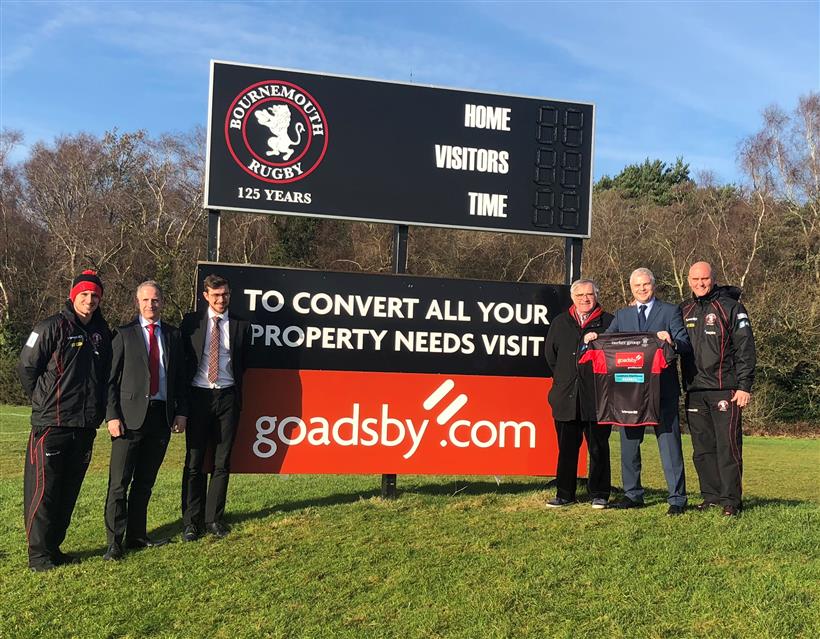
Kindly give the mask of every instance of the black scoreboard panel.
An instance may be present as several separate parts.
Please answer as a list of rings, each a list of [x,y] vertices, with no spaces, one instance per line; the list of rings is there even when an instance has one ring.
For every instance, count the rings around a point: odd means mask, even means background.
[[[327,217],[382,222],[589,238],[594,107],[590,104],[395,83],[212,61],[205,201],[205,208]]]

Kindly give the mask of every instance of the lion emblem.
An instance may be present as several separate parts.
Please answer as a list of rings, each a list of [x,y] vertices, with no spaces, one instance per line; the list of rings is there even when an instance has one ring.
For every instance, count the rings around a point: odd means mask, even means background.
[[[291,121],[291,112],[288,106],[284,104],[277,104],[264,109],[260,109],[254,112],[257,121],[263,126],[268,128],[272,134],[267,141],[269,149],[266,153],[267,156],[280,155],[283,161],[288,161],[294,152],[293,147],[301,143],[305,128],[302,123],[297,123],[295,129],[297,140],[292,140],[288,133]]]

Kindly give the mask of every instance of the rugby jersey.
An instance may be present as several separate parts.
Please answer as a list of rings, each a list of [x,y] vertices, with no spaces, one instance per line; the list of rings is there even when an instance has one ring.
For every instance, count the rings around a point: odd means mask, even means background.
[[[675,353],[671,346],[650,333],[614,333],[601,335],[591,342],[579,360],[579,364],[591,363],[595,382],[597,418],[599,423],[620,426],[637,426],[658,425],[660,418],[660,373],[674,361]]]

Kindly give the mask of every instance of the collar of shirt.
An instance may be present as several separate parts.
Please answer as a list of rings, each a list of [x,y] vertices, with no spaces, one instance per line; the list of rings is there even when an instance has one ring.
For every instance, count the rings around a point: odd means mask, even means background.
[[[156,322],[151,322],[140,315],[139,320],[141,327],[145,329],[150,324],[155,324],[157,328],[161,330],[161,320],[157,320]]]
[[[220,317],[220,318],[223,323],[228,320],[228,311],[221,314],[217,314],[209,305],[207,312],[209,320],[216,316]]]
[[[655,301],[655,299],[653,296],[651,299],[644,303],[638,302],[636,305],[636,312],[640,314],[640,306],[642,305],[646,307],[646,316],[648,317],[651,311],[653,305]]]

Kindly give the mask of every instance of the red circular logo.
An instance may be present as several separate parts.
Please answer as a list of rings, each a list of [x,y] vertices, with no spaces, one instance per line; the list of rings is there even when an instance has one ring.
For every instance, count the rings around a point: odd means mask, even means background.
[[[239,166],[247,173],[255,178],[269,183],[282,184],[298,181],[313,172],[322,162],[328,146],[328,130],[326,117],[318,102],[306,91],[293,83],[277,80],[268,80],[253,84],[239,93],[230,105],[225,118],[225,138],[229,152]]]

